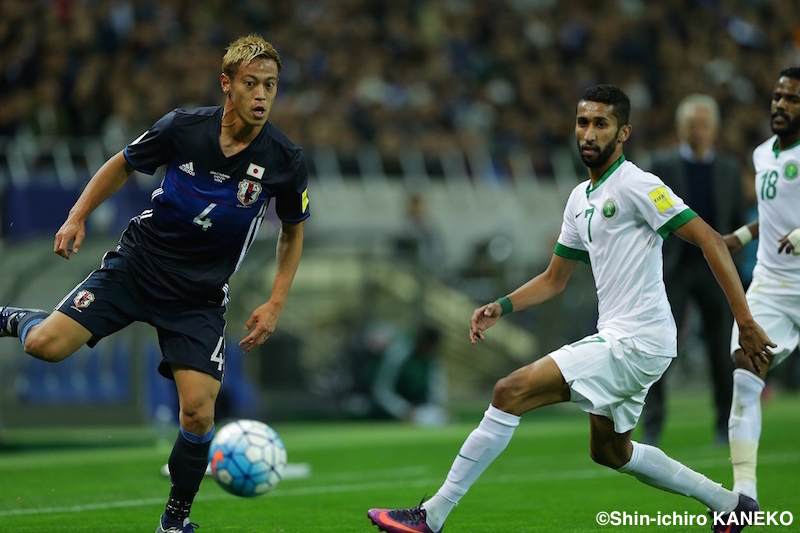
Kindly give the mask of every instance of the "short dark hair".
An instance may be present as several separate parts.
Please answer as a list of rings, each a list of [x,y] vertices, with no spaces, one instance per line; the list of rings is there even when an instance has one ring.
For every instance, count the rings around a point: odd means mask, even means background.
[[[612,114],[616,117],[619,127],[629,124],[630,112],[630,101],[628,97],[620,88],[613,85],[605,84],[601,84],[586,89],[581,97],[581,101],[588,101],[606,104],[612,106]]]
[[[796,80],[800,80],[800,67],[790,67],[783,69],[780,73],[780,77],[788,77]]]

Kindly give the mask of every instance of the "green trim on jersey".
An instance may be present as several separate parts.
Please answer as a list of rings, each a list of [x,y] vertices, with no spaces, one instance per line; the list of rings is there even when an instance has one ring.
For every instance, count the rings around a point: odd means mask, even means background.
[[[673,232],[694,218],[698,216],[692,209],[688,208],[676,215],[659,228],[657,231],[660,236],[665,239]]]
[[[779,149],[778,146],[778,138],[776,138],[773,144],[772,149],[773,152],[776,158],[780,155],[779,154],[783,151],[789,150],[794,148],[800,146],[800,140],[799,140],[790,146],[783,149]]]
[[[581,261],[587,264],[590,264],[589,255],[587,251],[579,250],[568,247],[561,244],[557,242],[554,250],[554,254],[567,259]]]
[[[607,341],[599,335],[594,335],[581,340],[575,342],[569,345],[574,348],[583,345],[591,343],[606,343]]]
[[[623,164],[626,160],[624,154],[618,158],[612,166],[608,169],[597,183],[593,187],[590,181],[586,189],[586,195],[588,199],[590,193],[594,191],[612,174]]]

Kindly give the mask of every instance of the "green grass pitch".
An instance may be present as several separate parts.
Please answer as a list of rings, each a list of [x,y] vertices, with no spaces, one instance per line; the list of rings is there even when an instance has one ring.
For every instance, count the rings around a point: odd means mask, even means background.
[[[481,418],[478,412],[446,428],[424,429],[398,424],[275,424],[287,446],[290,462],[310,463],[313,474],[308,479],[284,480],[272,494],[252,499],[240,499],[223,492],[211,478],[205,478],[193,509],[192,520],[200,524],[200,532],[377,532],[364,516],[370,506],[412,506],[439,487],[460,445]],[[632,478],[595,465],[588,456],[588,417],[570,405],[550,408],[526,415],[506,451],[492,464],[452,514],[445,529],[448,533],[473,533],[648,531],[680,532],[709,531],[709,527],[599,526],[594,519],[598,512],[613,511],[653,515],[670,513],[702,515],[705,507],[694,501],[647,487]],[[0,453],[0,532],[153,532],[170,487],[159,471],[169,452],[168,447],[126,447],[20,450],[8,448]],[[768,511],[791,511],[795,522],[789,527],[754,527],[745,531],[800,531],[800,397],[785,394],[764,405],[764,423],[758,475],[761,504]],[[711,445],[711,415],[708,396],[682,396],[671,401],[671,413],[661,446],[668,454],[729,487],[733,481],[726,448]]]

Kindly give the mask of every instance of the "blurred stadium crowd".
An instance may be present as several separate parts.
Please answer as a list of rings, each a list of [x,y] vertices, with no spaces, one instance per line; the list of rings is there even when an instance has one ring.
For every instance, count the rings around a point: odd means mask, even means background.
[[[563,193],[586,175],[574,149],[574,104],[585,88],[603,82],[621,86],[631,98],[634,132],[625,153],[644,168],[649,152],[675,145],[675,108],[687,94],[710,93],[720,105],[722,122],[719,149],[733,153],[748,167],[752,149],[769,136],[769,99],[778,71],[800,63],[800,11],[797,0],[155,0],[0,0],[0,233],[0,241],[21,243],[32,235],[50,237],[92,171],[173,108],[222,104],[219,80],[223,50],[234,38],[256,31],[277,46],[283,65],[278,95],[269,119],[311,155],[307,159],[317,187],[314,208],[319,225],[309,227],[309,242],[348,246],[362,262],[359,270],[317,252],[331,287],[313,283],[293,289],[292,303],[304,319],[285,319],[271,347],[269,371],[257,369],[264,390],[280,389],[266,404],[284,413],[319,410],[321,406],[301,407],[309,395],[287,395],[287,387],[316,391],[328,414],[338,393],[347,398],[342,412],[355,413],[353,397],[367,397],[372,384],[363,375],[345,372],[364,352],[357,344],[372,337],[366,318],[388,317],[393,327],[416,327],[433,275],[476,301],[490,301],[538,273],[550,256],[561,214]],[[133,388],[116,386],[131,375],[124,339],[122,345],[46,372],[29,362],[15,374],[13,411],[26,402],[131,402]],[[577,272],[565,298],[518,314],[515,321],[536,334],[542,346],[556,346],[594,330],[597,311],[589,271]],[[442,331],[441,356],[458,361],[449,371],[452,386],[466,398],[475,388],[490,387],[501,370],[487,370],[479,354],[465,364],[456,340],[463,335],[461,300],[439,286],[437,308],[457,310],[434,324]],[[368,251],[383,238],[395,258],[418,263],[421,288],[417,297],[375,289],[377,274],[364,275],[356,291],[329,274],[335,264],[344,272],[372,272]],[[153,184],[135,177],[140,186],[125,188],[93,216],[91,231],[115,236],[150,197]],[[8,270],[19,256],[18,273],[0,291],[49,301],[55,290],[40,281],[50,277],[43,267],[40,279],[26,275],[36,257],[21,247],[2,265]],[[336,167],[345,178],[380,168],[386,176],[403,175],[406,181],[376,188],[377,180],[358,180],[361,190],[325,171]],[[513,177],[516,187],[476,188],[479,163],[489,160],[493,180]],[[421,191],[404,156],[418,154],[428,176],[445,178]],[[327,299],[362,310],[354,324],[339,324],[339,307],[318,305]],[[89,384],[99,380],[115,395],[88,399]],[[530,160],[532,172],[511,168],[515,153]],[[508,370],[519,365],[510,355],[488,363]],[[467,164],[446,170],[449,155],[460,154]],[[363,151],[379,154],[381,166],[364,164]],[[74,159],[74,168],[58,164],[61,147]],[[558,177],[550,186],[539,188],[531,176]],[[163,396],[150,386],[153,413]],[[333,154],[337,165],[321,167],[325,154]],[[473,217],[479,207],[499,216]],[[288,367],[274,371],[282,353]],[[331,382],[331,368],[338,368],[339,381]],[[140,348],[149,357],[155,343]],[[306,354],[302,369],[296,353]]]
[[[634,107],[632,149],[648,150],[672,143],[675,105],[692,91],[712,94],[722,106],[722,146],[747,160],[750,149],[769,134],[766,109],[775,76],[783,66],[800,64],[800,11],[795,0],[414,0],[239,0],[4,0],[0,4],[0,135],[104,135],[107,147],[121,148],[171,108],[221,104],[219,81],[221,51],[234,37],[256,31],[275,44],[284,62],[279,95],[270,119],[302,147],[329,147],[344,155],[372,142],[387,160],[410,145],[427,154],[454,148],[466,152],[479,145],[498,155],[522,146],[531,152],[539,174],[552,175],[547,152],[555,146],[572,143],[573,102],[585,87],[598,83],[616,83],[630,95]]]

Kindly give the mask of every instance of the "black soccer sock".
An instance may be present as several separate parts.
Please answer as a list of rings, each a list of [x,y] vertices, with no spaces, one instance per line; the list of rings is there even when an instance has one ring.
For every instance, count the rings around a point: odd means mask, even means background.
[[[170,518],[182,521],[189,516],[192,503],[205,473],[208,462],[208,454],[211,440],[214,434],[214,429],[204,435],[199,436],[188,432],[181,428],[168,462],[171,479],[171,489],[168,502],[164,513]]]

